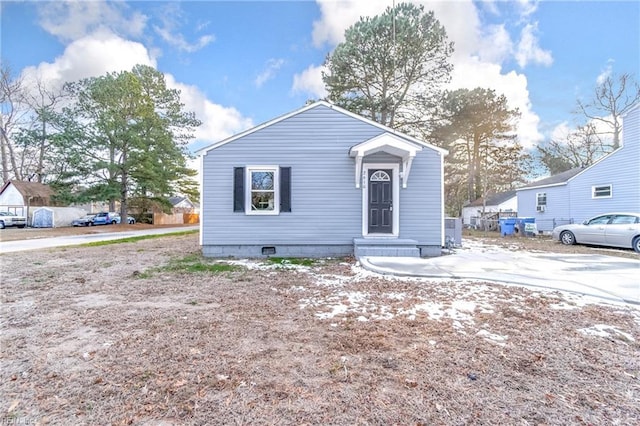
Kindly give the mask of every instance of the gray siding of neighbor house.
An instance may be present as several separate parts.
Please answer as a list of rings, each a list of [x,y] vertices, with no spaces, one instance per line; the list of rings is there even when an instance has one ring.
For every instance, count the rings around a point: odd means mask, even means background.
[[[383,133],[382,129],[324,106],[319,105],[208,151],[203,158],[203,190],[201,214],[203,255],[208,256],[261,256],[263,247],[276,247],[276,256],[314,256],[353,254],[353,238],[362,237],[362,189],[355,187],[355,160],[349,157],[349,148]],[[401,213],[399,238],[412,238],[427,246],[441,245],[441,227],[440,154],[426,147],[414,160],[408,187],[400,190]],[[282,212],[278,215],[250,215],[233,211],[233,168],[254,165],[291,167],[291,212]],[[382,153],[365,158],[365,162],[400,162],[397,157]]]
[[[537,228],[539,232],[551,232],[555,226],[571,222],[569,195],[569,189],[567,185],[564,185],[518,190],[517,195],[518,206],[517,210],[520,217],[531,217],[535,218]],[[537,212],[537,193],[546,193],[547,203],[545,212]]]
[[[640,107],[636,107],[623,121],[623,144],[619,149],[588,168],[570,181],[570,203],[571,215],[577,223],[601,213],[620,211],[640,212]],[[612,196],[608,198],[592,198],[592,186],[612,185]]]
[[[589,218],[603,213],[621,211],[640,212],[640,105],[637,105],[623,120],[622,147],[598,161],[567,180],[564,185],[551,187],[518,189],[518,211],[520,215],[535,217],[539,231],[551,231],[554,226],[570,222],[579,223]],[[612,185],[612,196],[608,198],[593,198],[593,186]],[[544,213],[536,213],[536,192],[547,192],[547,207]]]

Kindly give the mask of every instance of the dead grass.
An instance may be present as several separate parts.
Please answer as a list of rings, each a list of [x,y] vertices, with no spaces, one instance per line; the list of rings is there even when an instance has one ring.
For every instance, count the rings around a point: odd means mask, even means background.
[[[220,263],[200,258],[196,234],[105,247],[81,247],[0,255],[2,283],[0,382],[0,422],[85,425],[338,424],[446,424],[636,424],[640,416],[640,315],[637,309],[623,306],[583,304],[581,298],[484,283],[389,279],[362,272],[349,258],[302,264],[248,262]]]

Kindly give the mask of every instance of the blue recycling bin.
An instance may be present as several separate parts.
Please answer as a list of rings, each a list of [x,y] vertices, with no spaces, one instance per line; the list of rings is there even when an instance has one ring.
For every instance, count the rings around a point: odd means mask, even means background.
[[[516,223],[516,218],[501,218],[500,220],[499,218],[500,232],[502,236],[514,235]]]

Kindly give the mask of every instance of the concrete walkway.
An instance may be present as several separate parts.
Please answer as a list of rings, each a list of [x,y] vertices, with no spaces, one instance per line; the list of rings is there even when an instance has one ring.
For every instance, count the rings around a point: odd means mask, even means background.
[[[608,300],[619,301],[640,305],[640,260],[628,259],[610,256],[582,254],[538,253],[519,251],[510,251],[500,248],[472,247],[468,249],[456,249],[454,253],[436,258],[423,258],[361,257],[360,262],[364,268],[377,273],[416,277],[485,280],[525,286],[529,287],[553,289],[587,295]]]
[[[68,246],[79,245],[99,241],[114,240],[146,235],[153,235],[173,233],[190,231],[199,229],[199,225],[194,226],[169,228],[148,229],[135,231],[115,232],[108,232],[93,234],[86,234],[65,236],[46,238],[38,238],[27,240],[9,241],[0,243],[0,253],[18,252],[23,251]]]

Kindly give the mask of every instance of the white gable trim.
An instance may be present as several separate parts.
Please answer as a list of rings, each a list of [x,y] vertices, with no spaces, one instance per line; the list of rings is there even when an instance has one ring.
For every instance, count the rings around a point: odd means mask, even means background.
[[[438,152],[442,155],[447,155],[448,151],[431,144],[419,140],[410,136],[401,133],[381,124],[344,109],[326,101],[320,101],[307,105],[299,109],[275,118],[257,126],[249,129],[206,147],[196,151],[195,155],[203,155],[214,149],[255,132],[299,114],[319,106],[324,106],[335,110],[343,114],[374,126],[383,130],[388,133],[392,134],[417,144],[434,150]]]
[[[403,164],[403,171],[401,175],[402,183],[402,187],[406,189],[412,162],[418,152],[424,148],[413,143],[411,143],[395,135],[388,133],[384,133],[357,145],[351,148],[349,152],[350,156],[355,158],[355,180],[356,188],[360,188],[362,172],[363,157],[379,152],[385,152],[402,158]]]

